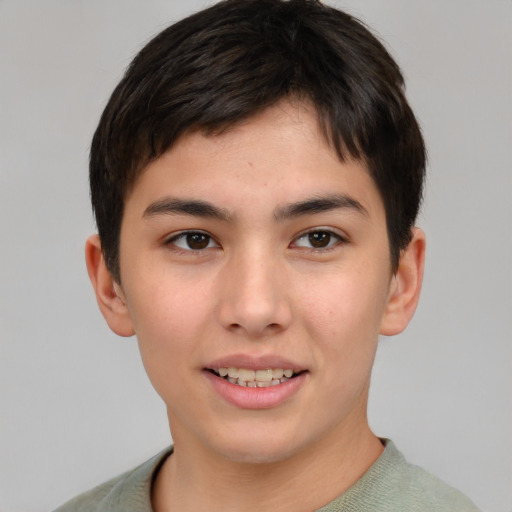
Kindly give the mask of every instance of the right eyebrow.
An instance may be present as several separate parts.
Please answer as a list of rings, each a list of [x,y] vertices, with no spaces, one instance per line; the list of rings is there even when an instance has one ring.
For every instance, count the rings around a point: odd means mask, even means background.
[[[178,215],[182,214],[187,215],[205,218],[212,218],[227,222],[232,216],[227,209],[220,208],[208,202],[200,200],[191,200],[166,197],[150,204],[143,213],[143,217],[152,217],[160,215]]]

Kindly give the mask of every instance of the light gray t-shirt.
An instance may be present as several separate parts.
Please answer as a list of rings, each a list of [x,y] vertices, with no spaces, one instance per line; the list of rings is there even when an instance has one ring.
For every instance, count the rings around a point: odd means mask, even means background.
[[[383,453],[359,480],[339,497],[322,507],[316,512],[480,512],[473,503],[458,491],[448,486],[432,475],[417,466],[409,464],[391,441],[384,439],[385,449]],[[58,508],[55,512],[152,512],[150,496],[152,481],[165,460],[172,452],[170,448],[134,469],[119,476],[75,498]]]

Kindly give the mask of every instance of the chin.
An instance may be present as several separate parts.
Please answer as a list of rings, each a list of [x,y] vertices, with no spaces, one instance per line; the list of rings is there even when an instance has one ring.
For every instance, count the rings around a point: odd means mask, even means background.
[[[291,458],[307,448],[308,442],[291,442],[294,436],[278,436],[270,431],[269,435],[261,435],[260,431],[260,435],[240,436],[231,435],[224,439],[217,439],[215,445],[214,450],[226,459],[236,463],[249,464],[273,464],[281,462]]]
[[[243,464],[251,464],[258,465],[275,464],[288,459],[293,455],[293,452],[288,450],[271,450],[265,449],[262,445],[258,449],[252,450],[237,450],[232,448],[227,452],[223,453],[224,457],[232,462]]]

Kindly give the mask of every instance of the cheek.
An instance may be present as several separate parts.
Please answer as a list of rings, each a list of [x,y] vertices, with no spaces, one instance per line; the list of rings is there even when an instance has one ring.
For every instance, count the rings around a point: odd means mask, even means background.
[[[149,272],[137,279],[132,287],[128,286],[126,290],[127,302],[132,320],[137,334],[154,342],[159,342],[165,344],[172,340],[183,339],[191,335],[193,330],[202,324],[206,315],[206,311],[209,307],[207,283],[203,280],[194,280],[181,276],[177,273],[153,272],[153,275]],[[143,286],[136,285],[141,282]]]
[[[388,288],[385,280],[377,278],[379,274],[362,268],[360,272],[345,273],[342,270],[323,277],[315,276],[307,280],[298,292],[301,298],[300,304],[302,320],[314,338],[332,345],[334,350],[348,350],[351,345],[372,344],[377,341],[381,320],[385,307]]]
[[[163,391],[164,383],[187,368],[187,363],[194,365],[194,355],[208,331],[207,324],[209,305],[204,288],[185,285],[178,280],[160,279],[151,280],[146,277],[143,287],[126,287],[127,303],[135,330],[143,363],[150,379],[158,392]]]

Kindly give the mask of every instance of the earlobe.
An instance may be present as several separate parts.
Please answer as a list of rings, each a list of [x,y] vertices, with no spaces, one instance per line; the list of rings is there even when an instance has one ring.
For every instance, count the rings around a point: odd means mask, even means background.
[[[416,309],[419,299],[423,276],[426,242],[424,232],[418,228],[414,228],[412,239],[406,249],[402,251],[398,268],[390,285],[390,293],[381,324],[380,334],[390,336],[398,334],[405,329],[412,317]]]
[[[95,292],[96,297],[99,308],[112,331],[121,336],[127,337],[131,336],[135,333],[122,288],[116,283],[106,265],[101,248],[101,243],[98,235],[93,235],[87,239],[85,249],[85,256],[88,273]]]

